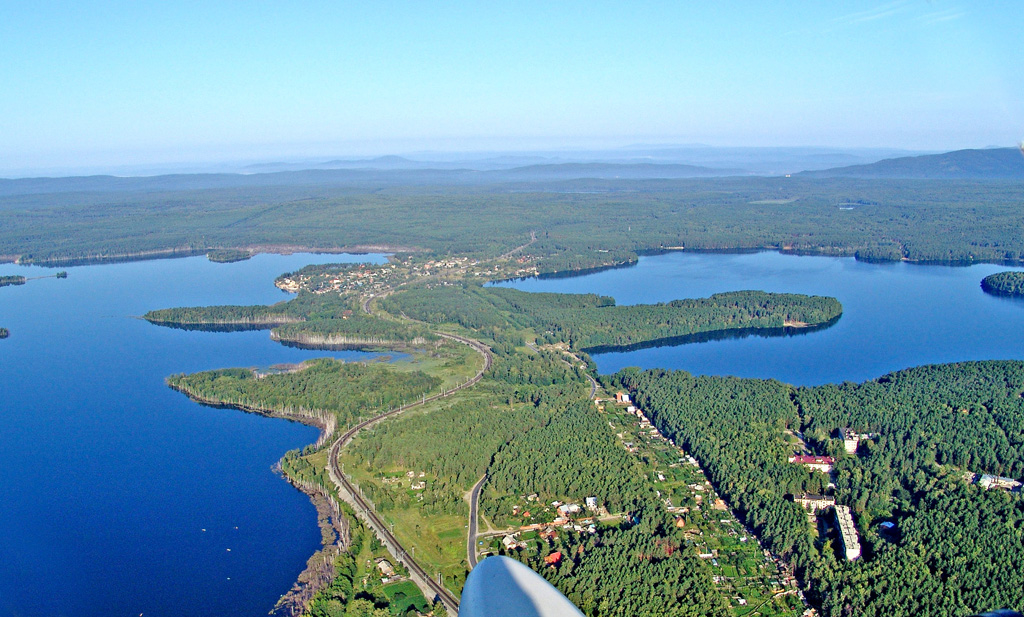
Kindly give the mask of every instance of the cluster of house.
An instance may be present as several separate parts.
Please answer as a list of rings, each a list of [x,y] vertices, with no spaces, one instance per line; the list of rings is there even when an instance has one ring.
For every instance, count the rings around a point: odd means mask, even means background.
[[[520,526],[519,531],[512,534],[505,535],[502,540],[502,544],[507,551],[521,548],[525,548],[526,544],[519,537],[520,532],[536,531],[541,539],[554,542],[558,537],[557,528],[574,531],[578,533],[587,532],[594,535],[597,530],[595,519],[590,516],[579,520],[575,517],[585,512],[596,514],[608,514],[599,504],[595,496],[585,498],[583,507],[576,503],[563,503],[559,501],[554,501],[550,503],[558,515],[549,523],[537,523]],[[516,504],[512,511],[514,516],[521,516],[525,518],[531,518],[532,514]],[[530,501],[535,501],[539,498],[536,493],[526,497]]]
[[[638,418],[639,422],[640,433],[651,440],[660,440],[674,446],[673,440],[666,438],[650,421],[641,409],[632,404],[629,394],[621,392],[616,392],[614,400],[616,403],[626,405],[625,411],[630,414],[634,414]],[[623,442],[628,452],[634,453],[638,452],[638,448],[634,442]],[[613,399],[606,399],[595,398],[594,403],[600,408],[600,403],[605,400],[609,401]]]
[[[537,274],[537,267],[528,265],[514,269],[502,264],[488,266],[478,265],[478,261],[463,257],[417,262],[413,259],[408,259],[403,262],[379,265],[361,264],[330,272],[320,272],[280,278],[275,282],[279,288],[296,294],[301,288],[316,294],[332,293],[342,293],[350,291],[371,292],[381,292],[391,289],[397,283],[413,279],[435,275],[447,271],[464,270],[475,276],[529,276]],[[527,259],[521,257],[517,264],[526,264]]]
[[[327,273],[316,273],[280,278],[275,282],[276,286],[286,291],[295,293],[302,289],[318,294],[335,293],[357,290],[383,290],[397,279],[402,277],[402,272],[398,270],[398,266],[389,263],[381,265],[360,264],[338,271]]]
[[[535,266],[528,265],[524,267],[516,268],[510,268],[501,264],[495,264],[485,269],[477,269],[469,273],[473,276],[482,277],[492,277],[496,276],[513,277],[519,278],[520,277],[537,276],[540,270]],[[527,264],[530,259],[529,257],[521,257],[515,260],[515,264]]]
[[[385,484],[400,484],[407,478],[410,482],[410,488],[413,490],[424,490],[426,487],[425,472],[421,472],[409,471],[403,476],[386,477],[381,481]]]

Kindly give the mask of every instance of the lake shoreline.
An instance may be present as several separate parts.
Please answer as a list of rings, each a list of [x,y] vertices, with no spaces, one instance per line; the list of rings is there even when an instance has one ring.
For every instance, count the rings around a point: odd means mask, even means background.
[[[13,263],[17,265],[36,266],[49,268],[109,264],[203,256],[216,249],[209,248],[175,247],[169,248],[130,252],[60,258],[24,259],[25,255],[0,255],[0,264]],[[254,256],[261,254],[268,254],[285,256],[304,253],[332,255],[337,254],[363,255],[381,253],[418,253],[426,250],[418,247],[382,243],[384,244],[365,244],[337,247],[316,247],[297,245],[254,245],[237,247],[237,250],[249,251]]]
[[[330,585],[334,577],[334,560],[341,552],[348,550],[351,540],[350,526],[337,502],[326,487],[310,483],[290,474],[281,463],[283,456],[272,468],[286,481],[309,498],[317,513],[317,523],[322,535],[321,547],[310,556],[290,589],[282,595],[269,614],[280,617],[296,617],[305,613],[308,603],[322,589]],[[168,387],[187,396],[190,400],[204,406],[221,409],[230,409],[276,419],[281,419],[314,427],[320,431],[318,439],[308,446],[316,450],[323,448],[337,433],[337,423],[333,414],[326,412],[285,412],[259,406],[219,401],[193,393],[184,388],[168,383]]]

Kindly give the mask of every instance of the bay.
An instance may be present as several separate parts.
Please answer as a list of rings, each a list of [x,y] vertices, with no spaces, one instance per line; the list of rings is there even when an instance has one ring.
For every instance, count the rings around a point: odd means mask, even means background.
[[[1024,301],[988,295],[980,289],[980,280],[989,274],[1008,269],[991,263],[962,267],[905,263],[871,264],[848,258],[786,255],[775,252],[737,254],[676,252],[641,257],[637,265],[567,278],[536,278],[505,282],[500,285],[536,292],[593,293],[614,296],[619,304],[667,302],[674,299],[706,297],[714,293],[747,289],[837,297],[845,309],[837,324],[823,330],[793,336],[773,337],[750,336],[636,350],[598,353],[593,356],[601,373],[613,373],[624,367],[682,369],[692,373],[778,379],[791,384],[808,385],[872,379],[892,371],[924,364],[991,359],[1024,359]]]

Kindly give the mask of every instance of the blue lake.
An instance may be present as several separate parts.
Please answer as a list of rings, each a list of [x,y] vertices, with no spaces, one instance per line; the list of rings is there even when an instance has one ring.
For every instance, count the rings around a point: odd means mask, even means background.
[[[640,258],[638,265],[570,278],[529,279],[507,282],[501,285],[534,292],[596,293],[615,297],[619,304],[657,303],[682,298],[706,297],[714,293],[747,289],[834,296],[842,302],[845,313],[832,328],[788,337],[748,337],[593,355],[602,374],[628,367],[683,369],[692,373],[770,378],[801,385],[872,379],[892,371],[922,364],[988,359],[1024,359],[1024,301],[987,295],[980,288],[981,278],[1007,268],[988,264],[963,267],[863,263],[850,258],[804,257],[776,253],[722,254],[676,252]]]
[[[70,268],[67,280],[49,278],[0,289],[0,325],[11,331],[0,345],[0,615],[99,617],[122,616],[264,615],[290,587],[321,540],[310,500],[270,470],[286,451],[314,442],[318,431],[296,423],[197,405],[163,384],[168,374],[235,366],[265,366],[317,357],[367,358],[372,354],[299,350],[272,343],[266,331],[207,333],[161,328],[133,318],[151,309],[183,305],[270,303],[290,298],[272,285],[275,276],[311,263],[384,260],[381,256],[301,255],[263,255],[235,264],[213,264],[203,257]],[[54,270],[2,264],[0,274],[51,275]]]

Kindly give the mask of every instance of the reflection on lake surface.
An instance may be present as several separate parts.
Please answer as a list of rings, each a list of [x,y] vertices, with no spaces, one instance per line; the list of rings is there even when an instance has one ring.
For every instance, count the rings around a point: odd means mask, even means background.
[[[967,267],[925,266],[910,264],[868,264],[849,258],[795,256],[769,252],[750,254],[710,254],[678,252],[641,258],[636,267],[608,270],[575,278],[517,280],[502,285],[528,291],[595,293],[614,296],[619,304],[652,303],[746,289],[834,296],[843,304],[844,314],[834,326],[804,336],[727,338],[677,345],[593,354],[602,373],[614,372],[625,366],[673,368],[697,373],[771,378],[802,385],[871,379],[891,371],[923,364],[986,359],[1024,359],[1024,303],[986,294],[979,288],[982,277],[1007,268],[986,264]]]
[[[594,355],[637,351],[650,348],[669,347],[698,343],[754,337],[770,338],[775,337],[790,337],[806,335],[831,327],[841,320],[841,316],[820,324],[800,327],[760,328],[738,328],[697,333],[689,335],[659,339],[635,344],[618,346],[601,346],[584,349],[589,354]]]
[[[276,276],[310,263],[383,260],[381,256],[308,255],[262,256],[232,264],[213,264],[203,257],[68,268],[69,278],[30,281],[24,286],[0,288],[0,326],[10,329],[11,337],[0,342],[0,450],[5,458],[0,470],[0,615],[106,617],[114,615],[263,616],[292,584],[321,539],[310,500],[273,473],[270,467],[287,451],[316,441],[317,430],[300,424],[198,405],[163,384],[168,374],[237,366],[264,367],[324,356],[358,359],[374,354],[301,350],[273,343],[265,330],[216,333],[160,327],[133,317],[154,309],[188,305],[274,303],[290,297],[272,286]],[[54,271],[1,264],[0,274],[50,275]]]

